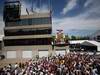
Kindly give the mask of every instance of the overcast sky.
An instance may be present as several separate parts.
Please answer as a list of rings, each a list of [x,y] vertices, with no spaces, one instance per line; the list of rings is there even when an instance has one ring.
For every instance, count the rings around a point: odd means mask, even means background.
[[[100,30],[100,0],[53,0],[51,1],[52,7],[52,14],[53,26],[52,24],[53,28],[53,33],[55,33],[57,29],[63,29],[64,31],[64,33],[69,33],[69,30],[90,30],[90,31],[94,30],[92,31],[96,30]],[[27,14],[26,12],[26,8],[28,8],[28,9],[31,13],[31,9],[33,6],[33,10],[37,12],[41,11],[42,12],[48,12],[49,5],[48,1],[49,3],[49,0],[21,0],[22,5],[22,9],[21,14]],[[4,23],[3,25],[2,16],[3,4],[5,0],[0,0],[0,10],[1,8],[0,13],[0,33],[4,32],[3,31]],[[41,1],[41,3],[38,2]]]

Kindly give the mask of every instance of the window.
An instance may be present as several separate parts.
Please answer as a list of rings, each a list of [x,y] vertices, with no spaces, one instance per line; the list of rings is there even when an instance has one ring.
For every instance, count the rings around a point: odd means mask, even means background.
[[[24,25],[34,25],[47,24],[51,24],[51,18],[49,17],[45,17],[43,18],[37,18],[25,19],[21,19],[15,22],[15,25],[13,22],[13,25],[12,25],[12,22],[10,22],[11,24],[7,24],[6,26],[13,26],[19,25],[19,26]]]
[[[6,36],[10,36],[23,35],[36,35],[47,34],[51,34],[52,29],[48,28],[49,29],[22,29],[10,30],[5,30],[4,32]]]
[[[30,45],[50,45],[51,43],[51,38],[35,38],[33,39],[23,39],[9,40],[4,40],[4,45],[7,46],[17,46]]]

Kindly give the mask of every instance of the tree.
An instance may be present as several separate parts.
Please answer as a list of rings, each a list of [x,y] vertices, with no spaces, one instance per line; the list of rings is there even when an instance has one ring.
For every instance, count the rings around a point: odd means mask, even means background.
[[[68,40],[70,40],[70,37],[67,35],[65,35],[65,39]]]
[[[76,36],[72,35],[71,38],[71,40],[76,40]]]

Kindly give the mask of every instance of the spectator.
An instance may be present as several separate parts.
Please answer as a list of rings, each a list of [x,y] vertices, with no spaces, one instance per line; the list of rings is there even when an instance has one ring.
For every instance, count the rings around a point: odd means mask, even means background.
[[[100,75],[100,60],[98,58],[94,58],[94,57],[87,54],[67,53],[69,54],[64,55],[60,55],[47,58],[47,57],[40,58],[35,61],[30,60],[24,64],[25,63],[16,63],[14,67],[10,64],[6,67],[0,69],[0,75]]]

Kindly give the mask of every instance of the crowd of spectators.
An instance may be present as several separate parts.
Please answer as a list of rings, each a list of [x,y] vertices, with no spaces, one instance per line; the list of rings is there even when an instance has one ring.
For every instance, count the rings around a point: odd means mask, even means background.
[[[100,75],[100,60],[99,58],[95,58],[94,55],[84,54],[76,53],[78,54],[74,53],[67,53],[69,54],[61,55],[60,54],[56,56],[48,57],[39,58],[35,60],[31,60],[31,59],[24,63],[17,63],[14,65],[10,64],[0,69],[0,75]]]

